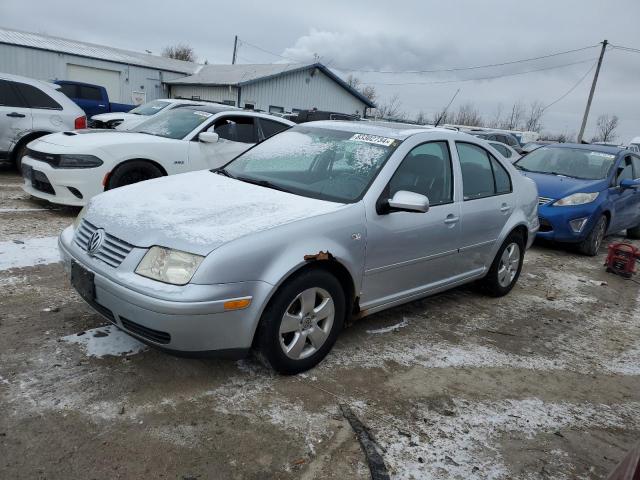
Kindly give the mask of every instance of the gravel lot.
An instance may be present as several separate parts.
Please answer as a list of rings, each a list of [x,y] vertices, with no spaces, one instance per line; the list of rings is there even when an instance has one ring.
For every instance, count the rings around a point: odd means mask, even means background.
[[[332,353],[319,367],[296,377],[275,376],[251,359],[239,361],[184,359],[149,349],[108,325],[72,291],[56,258],[54,238],[78,211],[35,202],[21,191],[19,177],[8,169],[0,173],[0,468],[0,478],[87,478],[361,479],[370,478],[366,460],[348,422],[340,415],[339,403],[348,404],[377,440],[393,479],[506,478],[603,479],[640,437],[640,324],[638,284],[604,273],[604,252],[596,258],[582,257],[568,250],[536,245],[528,252],[521,279],[511,294],[501,299],[486,298],[465,287],[366,318],[344,331]]]

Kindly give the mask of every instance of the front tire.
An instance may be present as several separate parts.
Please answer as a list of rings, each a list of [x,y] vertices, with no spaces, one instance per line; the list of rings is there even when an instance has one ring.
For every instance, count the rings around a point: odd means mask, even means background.
[[[256,342],[258,357],[265,365],[283,374],[289,375],[299,373],[314,367],[326,356],[333,346],[344,324],[346,299],[341,285],[337,278],[325,270],[318,269],[304,272],[287,281],[277,292],[262,315],[256,336]]]
[[[525,246],[523,236],[517,233],[512,232],[503,243],[496,255],[487,275],[480,282],[480,286],[483,292],[494,297],[500,297],[509,293],[517,281],[521,272],[524,256]]]
[[[27,151],[27,142],[25,142],[18,148],[15,154],[15,166],[18,172],[21,173],[22,171],[21,167],[22,165],[22,160],[24,156],[25,158]]]
[[[109,178],[107,190],[124,186],[163,176],[163,172],[155,165],[147,161],[135,160],[119,165]]]
[[[606,232],[608,222],[606,215],[601,215],[591,231],[583,241],[578,244],[579,251],[584,254],[590,256],[597,256]]]

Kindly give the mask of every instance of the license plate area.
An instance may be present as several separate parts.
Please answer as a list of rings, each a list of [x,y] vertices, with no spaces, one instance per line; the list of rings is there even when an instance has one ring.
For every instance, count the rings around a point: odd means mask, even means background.
[[[95,290],[94,273],[87,270],[72,260],[71,267],[71,283],[82,298],[89,302],[95,302]]]

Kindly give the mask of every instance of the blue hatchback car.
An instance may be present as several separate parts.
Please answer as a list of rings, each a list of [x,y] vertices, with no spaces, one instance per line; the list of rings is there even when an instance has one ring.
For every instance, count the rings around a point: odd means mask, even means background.
[[[540,227],[537,237],[554,241],[577,244],[580,251],[588,255],[596,256],[605,235],[625,230],[630,238],[640,238],[640,155],[621,148],[597,145],[567,144],[554,144],[541,147],[524,156],[514,164],[523,174],[536,182],[539,194],[539,213]]]

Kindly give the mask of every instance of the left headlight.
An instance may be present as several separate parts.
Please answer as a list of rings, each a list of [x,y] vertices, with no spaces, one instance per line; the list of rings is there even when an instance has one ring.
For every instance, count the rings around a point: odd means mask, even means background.
[[[553,203],[553,205],[558,206],[572,206],[585,204],[593,202],[598,196],[600,192],[594,192],[592,193],[576,193],[563,198]]]
[[[188,283],[205,257],[163,247],[153,246],[145,255],[137,267],[135,271],[139,275],[166,283],[177,285],[184,285]]]
[[[101,166],[104,162],[99,158],[92,155],[82,155],[68,154],[64,154],[59,156],[59,162],[56,168],[93,168]]]

